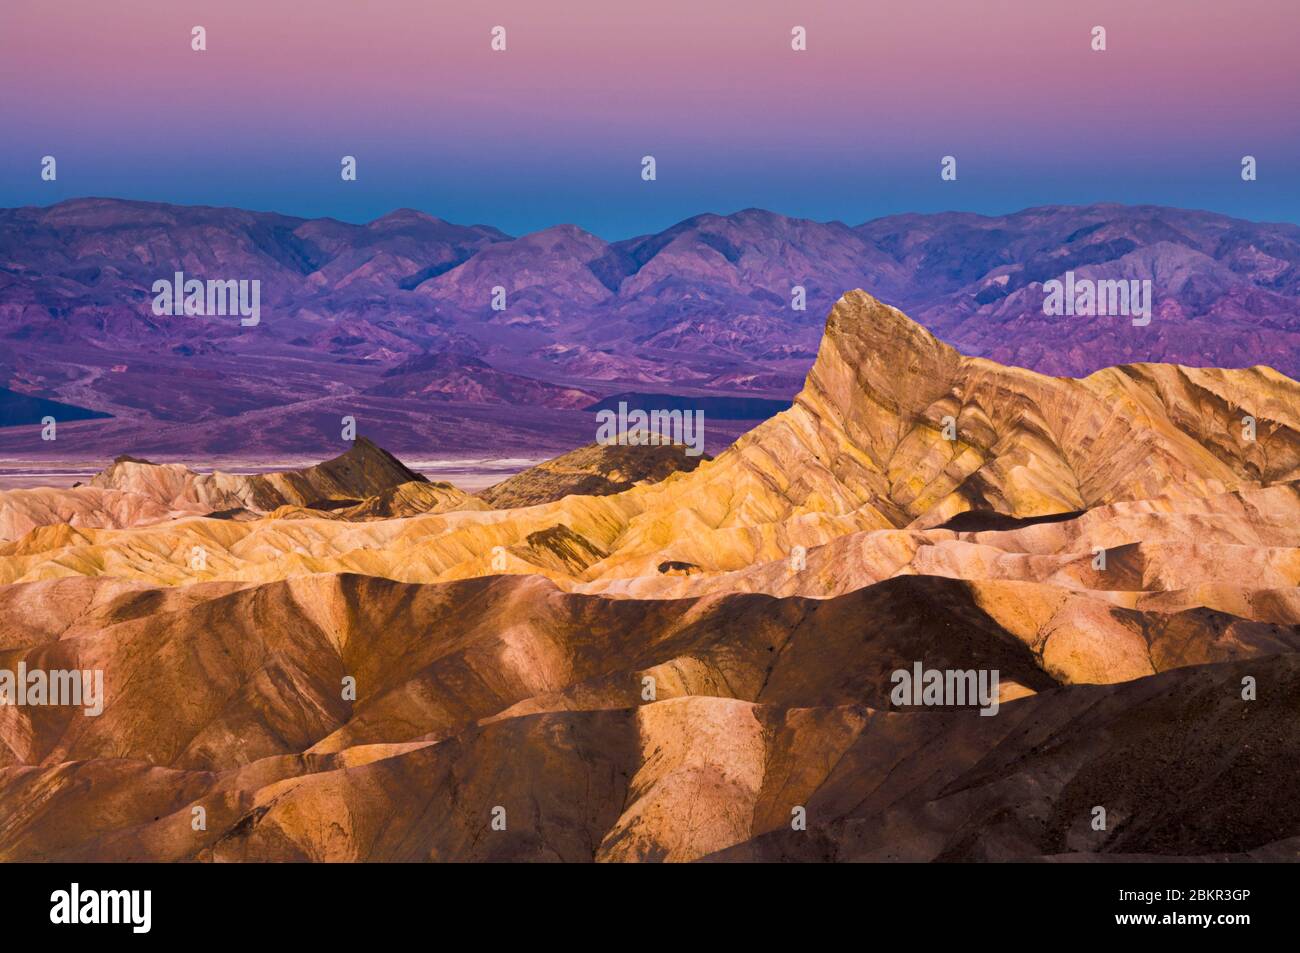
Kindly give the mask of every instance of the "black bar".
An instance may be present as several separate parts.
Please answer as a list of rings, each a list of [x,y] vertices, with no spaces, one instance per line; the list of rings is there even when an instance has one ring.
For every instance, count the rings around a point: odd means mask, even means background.
[[[597,936],[656,946],[684,934],[706,943],[710,934],[733,948],[747,936],[771,943],[773,929],[793,930],[811,940],[847,929],[846,942],[875,944],[882,937],[980,943],[1131,935],[1182,942],[1195,935],[1230,941],[1245,931],[1286,929],[1292,919],[1292,868],[1278,864],[1182,864],[1157,862],[948,865],[704,865],[652,870],[588,866],[543,870],[529,865],[16,865],[1,865],[7,938],[34,934],[72,939],[119,937],[127,942],[194,938],[207,942],[278,939],[432,944],[494,942],[513,935],[534,945]],[[52,895],[76,882],[83,900],[87,891],[151,890],[149,932],[135,933],[131,925],[51,924]],[[1246,922],[1188,923],[1192,916],[1245,918]],[[1155,918],[1153,923],[1118,922],[1132,916]]]

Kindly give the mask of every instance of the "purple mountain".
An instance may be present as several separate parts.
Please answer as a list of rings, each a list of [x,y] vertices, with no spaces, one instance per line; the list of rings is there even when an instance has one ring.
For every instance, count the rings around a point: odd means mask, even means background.
[[[590,402],[624,391],[787,399],[797,390],[816,350],[828,308],[845,291],[859,287],[897,305],[963,351],[1054,374],[1081,375],[1113,363],[1153,361],[1222,366],[1268,365],[1300,378],[1300,226],[1248,222],[1210,213],[1144,206],[1045,207],[997,217],[958,213],[894,216],[855,226],[794,219],[759,210],[696,216],[659,233],[611,243],[568,224],[514,239],[488,226],[462,226],[403,209],[364,225],[238,210],[83,198],[53,206],[0,211],[0,388],[112,416],[62,426],[57,444],[43,443],[35,426],[0,427],[0,453],[76,457],[122,452],[260,457],[334,450],[341,415],[354,415],[363,431],[397,452],[427,456],[541,454],[591,441]],[[1043,284],[1069,271],[1084,279],[1150,279],[1154,298],[1152,322],[1137,328],[1126,317],[1045,316]],[[154,315],[152,285],[180,271],[186,278],[260,281],[261,321],[242,327],[238,317]],[[744,428],[719,422],[709,449]],[[791,308],[793,287],[805,288],[806,310]]]

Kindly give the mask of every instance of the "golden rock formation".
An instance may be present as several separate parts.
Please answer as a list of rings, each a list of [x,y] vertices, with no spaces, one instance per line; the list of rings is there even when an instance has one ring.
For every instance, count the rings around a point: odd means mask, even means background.
[[[107,704],[93,717],[72,706],[0,706],[0,859],[309,860],[968,860],[1123,857],[1296,859],[1300,852],[1297,782],[1275,770],[1300,754],[1300,385],[1264,367],[1236,371],[1133,364],[1069,381],[962,356],[892,308],[855,291],[835,305],[814,367],[794,404],[697,469],[628,477],[624,492],[554,497],[583,461],[545,467],[487,504],[446,485],[425,483],[371,444],[308,471],[238,478],[123,460],[76,491],[23,490],[0,494],[0,670],[102,670]],[[916,708],[894,698],[895,674],[915,667],[998,674],[990,698]],[[1102,832],[1088,823],[1097,803],[1125,821]]]

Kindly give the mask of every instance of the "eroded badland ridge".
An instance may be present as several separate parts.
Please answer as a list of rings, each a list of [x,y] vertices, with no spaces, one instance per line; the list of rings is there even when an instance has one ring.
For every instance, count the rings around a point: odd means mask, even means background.
[[[1300,780],[1274,768],[1300,757],[1300,384],[1266,367],[1226,370],[1139,363],[1061,379],[962,355],[896,310],[859,291],[834,305],[814,365],[793,405],[699,466],[588,447],[478,498],[422,479],[370,442],[309,470],[244,478],[121,459],[85,487],[0,492],[0,669],[102,669],[108,702],[98,717],[58,706],[0,706],[0,859],[321,860],[538,860],[1166,858],[1295,859],[1300,845]],[[914,666],[999,672],[996,717],[969,706],[899,707],[891,673]]]

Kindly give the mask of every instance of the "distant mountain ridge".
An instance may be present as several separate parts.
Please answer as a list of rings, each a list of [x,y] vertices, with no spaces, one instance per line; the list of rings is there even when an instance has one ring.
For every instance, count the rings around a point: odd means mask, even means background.
[[[581,407],[626,390],[787,400],[798,388],[815,352],[824,316],[844,291],[860,287],[901,308],[963,352],[1055,375],[1082,376],[1110,364],[1152,362],[1228,367],[1263,365],[1300,377],[1300,226],[1243,221],[1209,212],[1108,204],[1033,208],[1001,217],[951,213],[894,215],[857,225],[792,218],[757,209],[695,216],[656,234],[609,242],[569,224],[515,238],[487,225],[461,226],[406,208],[362,225],[260,212],[104,199],[75,199],[49,207],[0,211],[0,387],[109,414],[118,419],[104,448],[132,450],[159,420],[196,425],[194,449],[213,452],[241,441],[232,429],[246,414],[279,408],[282,433],[262,436],[267,449],[325,452],[316,405],[326,398],[369,415],[377,439],[399,451],[425,451],[473,428],[476,443],[518,442],[509,431],[545,440],[545,423],[510,423],[473,407],[543,407],[564,435],[547,446],[556,450],[590,440]],[[150,284],[177,271],[193,277],[260,279],[264,321],[255,329],[221,318],[155,317]],[[1043,315],[1042,283],[1068,271],[1082,278],[1150,279],[1155,301],[1152,323],[1139,329],[1120,317],[1064,318]],[[41,452],[27,440],[0,433],[0,450]],[[430,397],[444,404],[435,423],[422,420]],[[87,442],[108,425],[78,425]],[[795,286],[804,289],[805,311],[792,308]]]

